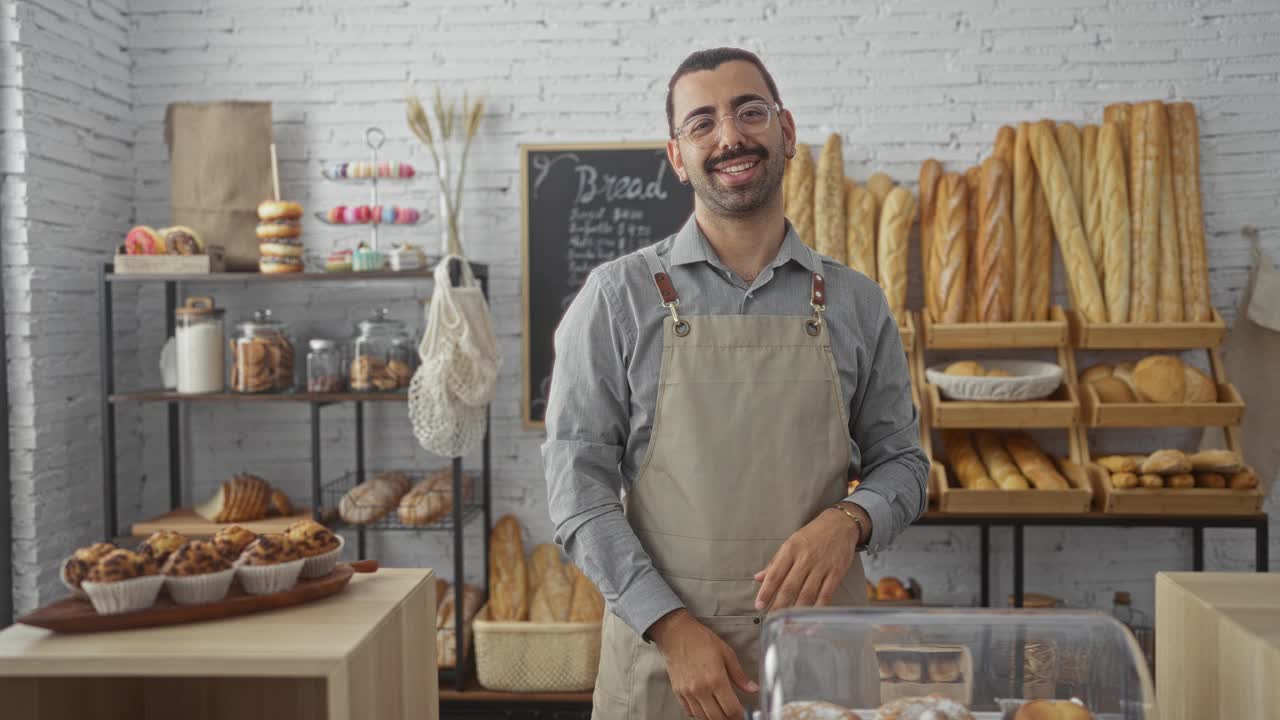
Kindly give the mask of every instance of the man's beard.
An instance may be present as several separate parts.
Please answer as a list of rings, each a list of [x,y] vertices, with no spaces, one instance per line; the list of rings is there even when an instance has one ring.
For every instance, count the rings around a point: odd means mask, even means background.
[[[781,150],[771,151],[763,147],[754,147],[727,151],[716,157],[708,159],[698,171],[689,173],[689,178],[697,196],[713,211],[725,215],[739,215],[751,213],[767,205],[780,188],[785,168],[785,158]],[[761,166],[759,176],[745,186],[731,187],[722,184],[713,168],[726,161],[739,158],[757,160]]]

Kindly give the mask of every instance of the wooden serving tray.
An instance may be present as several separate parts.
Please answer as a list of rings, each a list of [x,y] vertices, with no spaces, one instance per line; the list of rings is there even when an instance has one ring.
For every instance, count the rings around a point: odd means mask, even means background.
[[[296,521],[312,519],[311,508],[296,508],[292,514],[287,516],[275,516],[253,521],[214,523],[198,515],[192,508],[182,507],[165,513],[150,519],[134,523],[131,528],[131,535],[141,537],[145,537],[162,530],[170,530],[191,537],[211,536],[221,529],[235,525],[238,525],[257,534],[283,532]]]
[[[16,620],[20,623],[64,633],[85,633],[123,630],[198,622],[294,606],[337,594],[343,590],[356,572],[374,573],[378,566],[376,560],[364,560],[351,563],[339,563],[329,575],[312,579],[301,579],[288,591],[266,595],[249,595],[234,581],[226,598],[216,602],[198,605],[178,605],[162,590],[155,605],[147,609],[116,615],[99,615],[88,599],[69,597],[38,609]]]

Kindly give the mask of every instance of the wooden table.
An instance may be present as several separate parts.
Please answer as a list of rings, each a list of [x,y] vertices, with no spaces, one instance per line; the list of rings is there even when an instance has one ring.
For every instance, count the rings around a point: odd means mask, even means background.
[[[316,718],[355,720],[364,718],[437,720],[438,714],[433,571],[423,569],[381,569],[370,575],[357,574],[340,595],[296,607],[223,620],[125,632],[65,635],[17,624],[0,632],[0,695],[4,717],[49,719],[118,718],[131,720],[161,718],[261,720]]]
[[[1156,658],[1158,707],[1161,720],[1201,720],[1207,718],[1249,718],[1274,717],[1280,705],[1280,596],[1280,575],[1247,573],[1182,573],[1159,573],[1156,578]]]

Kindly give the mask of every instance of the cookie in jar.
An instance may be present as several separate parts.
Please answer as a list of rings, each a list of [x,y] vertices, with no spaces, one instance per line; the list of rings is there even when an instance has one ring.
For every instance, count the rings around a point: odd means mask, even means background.
[[[390,317],[387,308],[378,310],[369,318],[357,324],[357,333],[352,343],[351,360],[348,375],[350,390],[364,392],[387,392],[400,390],[408,387],[414,371],[412,341],[402,322]]]
[[[252,317],[237,324],[236,335],[231,339],[232,364],[230,384],[232,391],[246,393],[280,392],[291,390],[294,384],[295,364],[295,350],[287,332],[287,325],[273,318],[270,310],[263,309],[255,311]]]

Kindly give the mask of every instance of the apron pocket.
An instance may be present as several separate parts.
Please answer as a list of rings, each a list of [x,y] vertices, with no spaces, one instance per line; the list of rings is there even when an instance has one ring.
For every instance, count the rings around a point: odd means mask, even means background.
[[[703,616],[697,618],[730,646],[747,676],[752,681],[758,681],[759,645],[763,623],[763,616],[753,615]],[[739,697],[750,697],[739,691]]]

